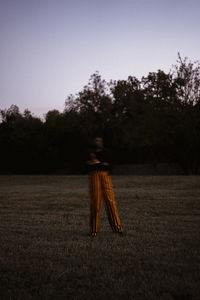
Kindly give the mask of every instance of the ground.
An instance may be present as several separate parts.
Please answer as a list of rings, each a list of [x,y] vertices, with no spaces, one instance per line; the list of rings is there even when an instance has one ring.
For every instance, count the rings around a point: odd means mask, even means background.
[[[129,176],[111,175],[112,182],[122,227],[126,234],[123,236],[113,233],[108,222],[104,206],[103,205],[98,235],[95,239],[89,236],[89,212],[88,175],[77,176],[15,175],[11,176],[0,176],[0,300],[31,299],[71,299],[142,299],[154,300],[177,299],[183,300],[190,299],[200,299],[200,244],[199,239],[200,217],[200,176]]]

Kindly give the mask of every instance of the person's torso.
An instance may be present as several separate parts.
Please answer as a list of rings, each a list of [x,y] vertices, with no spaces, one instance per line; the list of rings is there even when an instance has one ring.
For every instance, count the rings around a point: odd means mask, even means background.
[[[95,153],[94,154],[96,158],[99,162],[91,165],[89,165],[89,171],[93,171],[97,170],[108,171],[111,169],[110,163],[108,155],[108,153],[107,149],[103,148],[104,149],[97,151],[96,149],[96,151],[94,150],[89,152]],[[109,165],[104,165],[103,162],[107,162],[108,164]]]

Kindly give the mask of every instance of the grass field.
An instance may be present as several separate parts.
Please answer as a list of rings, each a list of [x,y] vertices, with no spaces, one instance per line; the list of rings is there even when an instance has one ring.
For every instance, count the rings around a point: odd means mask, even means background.
[[[0,176],[0,300],[31,299],[133,299],[163,300],[172,299],[200,299],[200,176],[129,176],[111,175],[117,204],[122,227],[126,235],[120,236],[112,232],[108,222],[104,206],[102,210],[98,236],[94,238],[89,236],[89,213],[88,176],[44,176]]]

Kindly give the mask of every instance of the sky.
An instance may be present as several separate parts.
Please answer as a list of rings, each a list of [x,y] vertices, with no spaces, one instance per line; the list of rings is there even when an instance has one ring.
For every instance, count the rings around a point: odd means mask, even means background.
[[[69,94],[75,95],[87,85],[91,75],[98,71],[102,78],[108,81],[122,79],[127,79],[129,75],[135,76],[139,79],[151,72],[155,72],[159,69],[168,72],[177,59],[179,51],[182,57],[187,56],[191,61],[200,60],[200,0],[194,0],[74,0],[0,0],[0,109],[7,109],[13,104],[17,105],[22,113],[27,107],[36,116],[42,116],[50,110],[55,109],[63,112],[65,100]]]

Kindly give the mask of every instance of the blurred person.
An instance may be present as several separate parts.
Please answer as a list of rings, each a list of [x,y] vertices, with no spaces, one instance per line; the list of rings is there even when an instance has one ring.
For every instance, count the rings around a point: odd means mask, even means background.
[[[111,159],[111,155],[107,148],[104,147],[103,138],[99,136],[95,136],[92,141],[92,144],[88,152],[88,159],[86,162],[87,166],[87,170],[89,173],[89,184],[90,206],[90,212],[89,221],[90,231],[90,235],[94,237],[97,236],[99,221],[100,223],[100,217],[102,205],[102,197],[105,202],[105,207],[109,222],[113,232],[123,235],[123,231],[121,226],[116,203],[114,195],[114,191],[109,173],[112,167]]]

